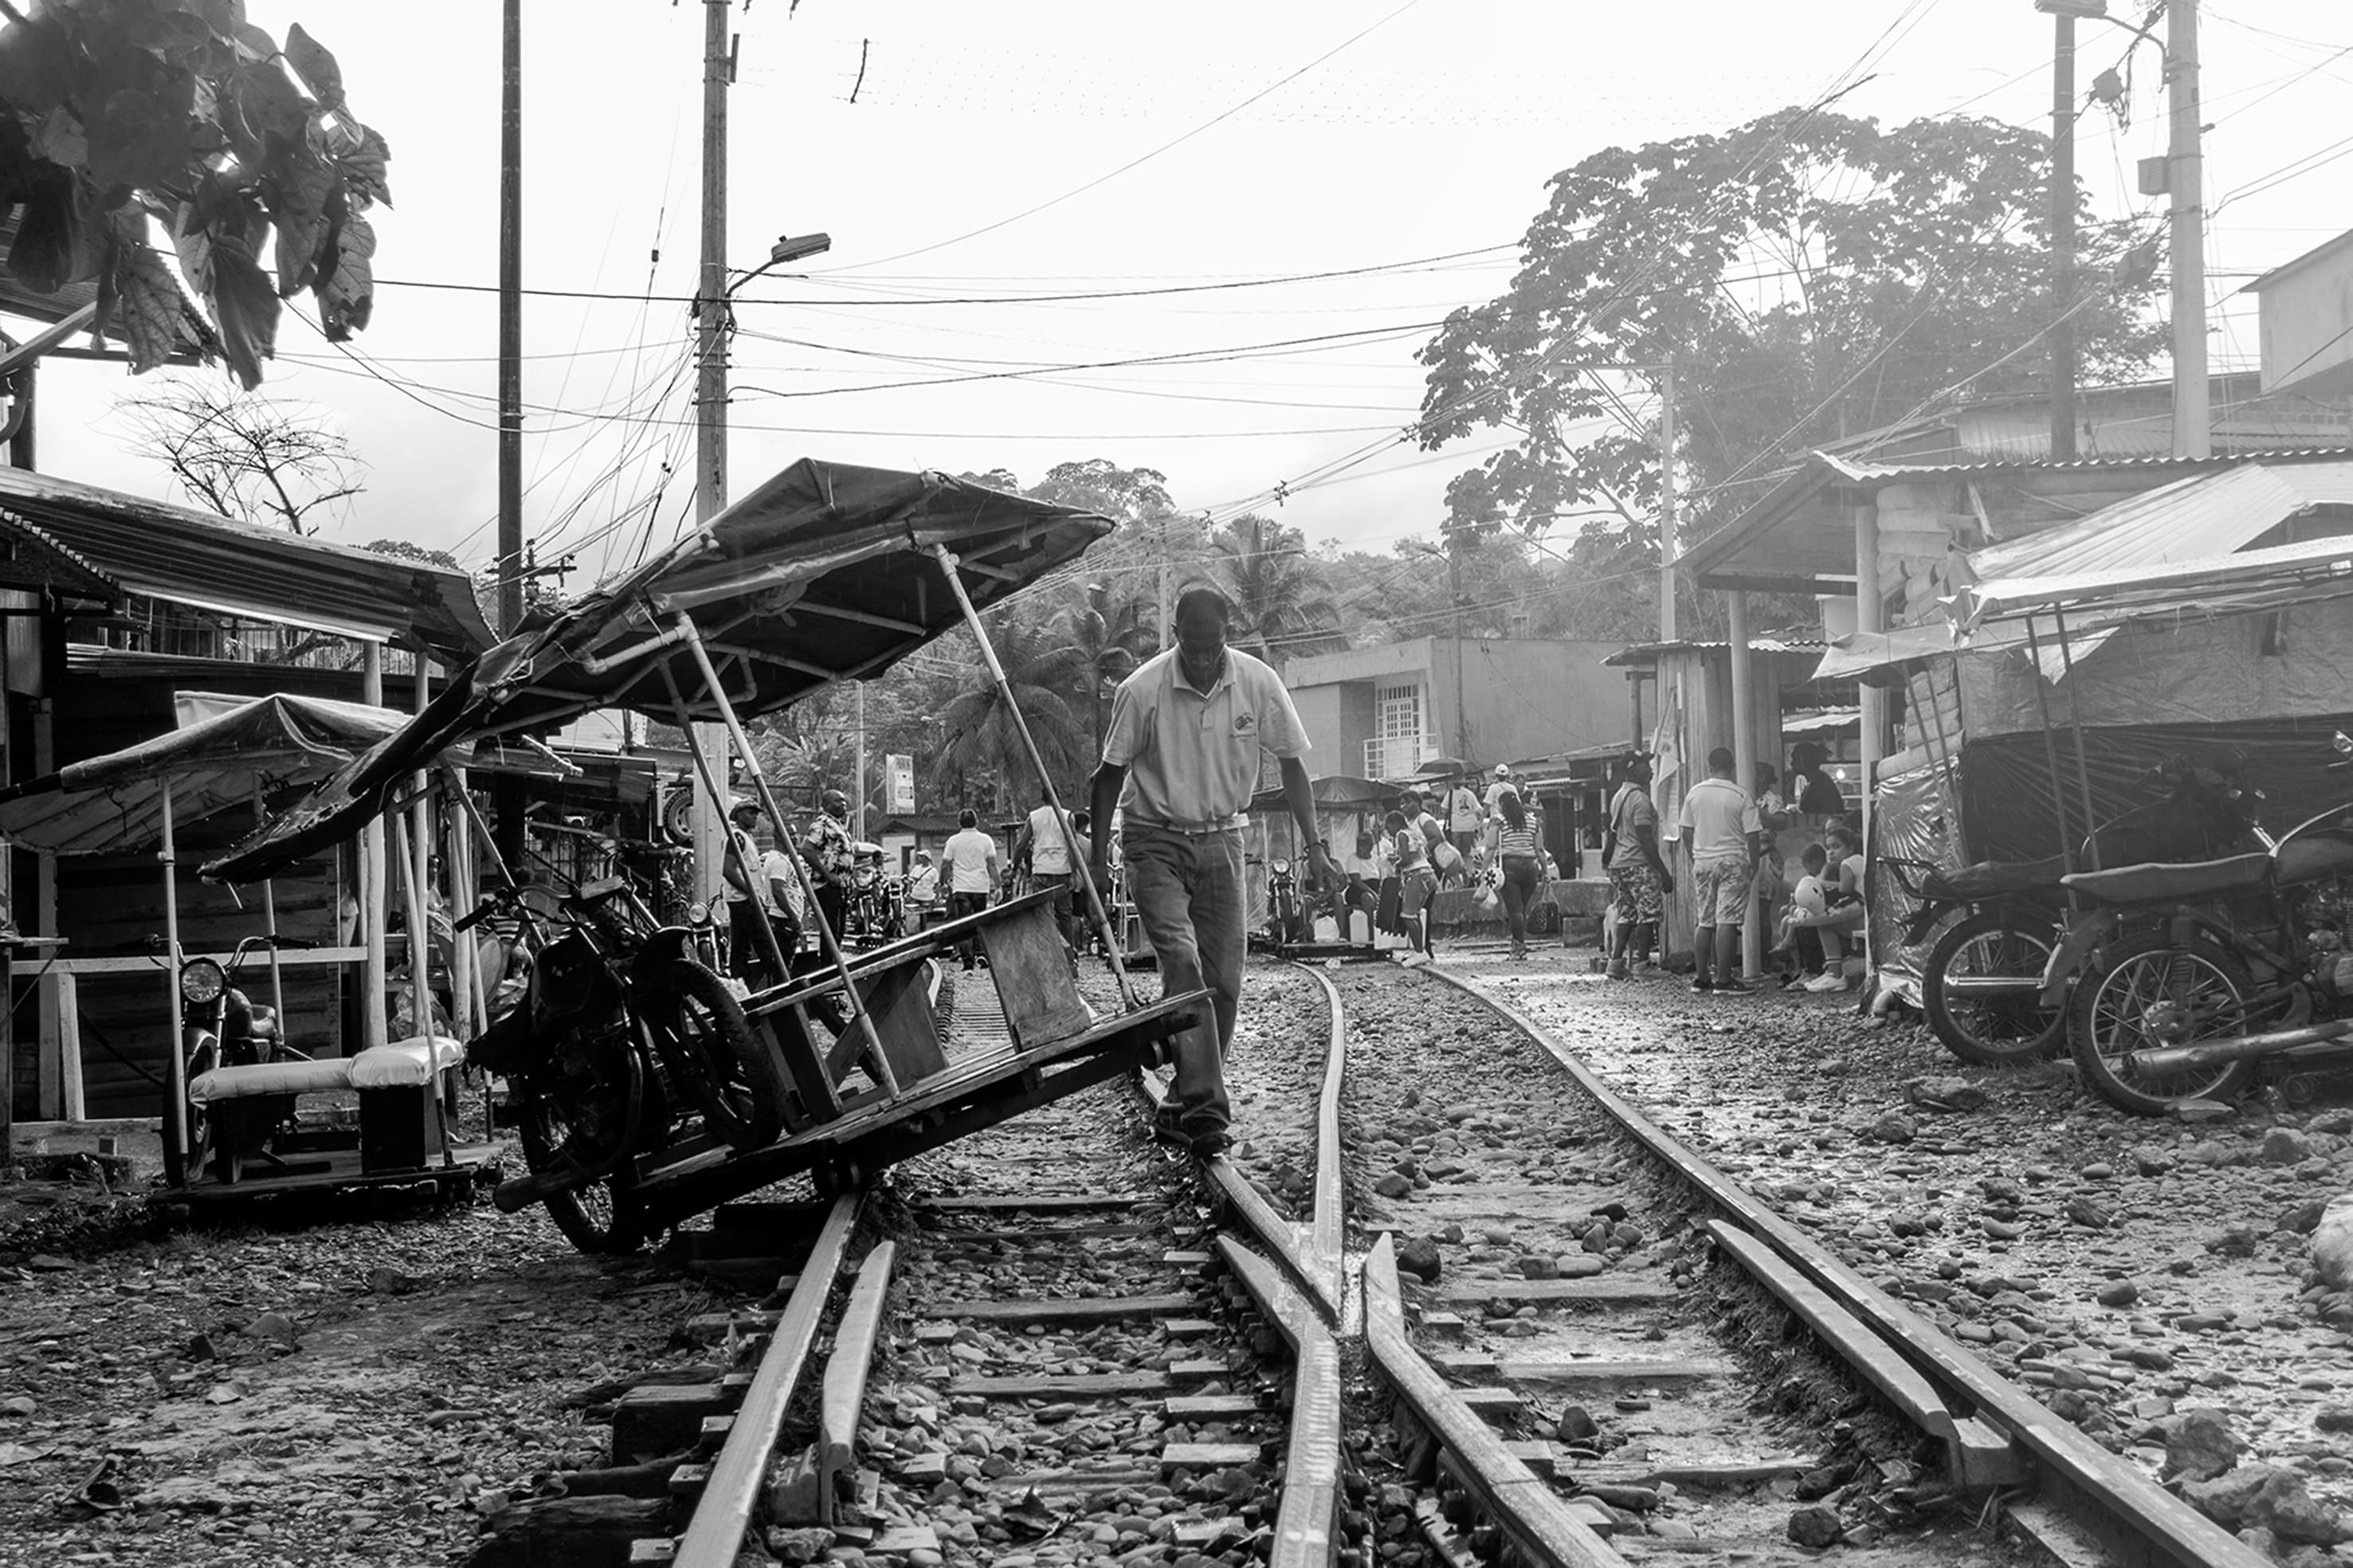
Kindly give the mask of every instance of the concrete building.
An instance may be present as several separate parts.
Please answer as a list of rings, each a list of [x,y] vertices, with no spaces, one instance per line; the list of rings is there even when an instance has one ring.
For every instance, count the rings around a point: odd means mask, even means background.
[[[1433,637],[1293,660],[1283,672],[1314,750],[1313,772],[1387,780],[1409,778],[1430,758],[1451,755],[1480,765],[1559,754],[1624,739],[1630,732],[1629,695],[1621,677],[1603,665],[1620,644],[1541,639]]]

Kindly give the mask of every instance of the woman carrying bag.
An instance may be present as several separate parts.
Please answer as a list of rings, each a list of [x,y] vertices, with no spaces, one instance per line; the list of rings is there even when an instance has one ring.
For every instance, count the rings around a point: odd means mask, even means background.
[[[1506,788],[1499,794],[1496,846],[1502,868],[1501,893],[1510,936],[1512,960],[1518,961],[1526,957],[1527,913],[1538,895],[1542,867],[1542,852],[1534,818],[1525,810],[1515,789]]]

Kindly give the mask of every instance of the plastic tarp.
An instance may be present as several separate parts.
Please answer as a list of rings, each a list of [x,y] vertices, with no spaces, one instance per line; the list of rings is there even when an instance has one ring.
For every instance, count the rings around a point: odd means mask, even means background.
[[[401,779],[457,742],[502,732],[547,730],[596,708],[624,708],[672,722],[676,690],[691,721],[714,720],[722,710],[678,637],[677,616],[691,618],[739,720],[771,712],[839,679],[870,678],[963,621],[932,548],[953,551],[970,597],[982,609],[1073,560],[1113,526],[1107,519],[931,472],[912,473],[801,460],[771,479],[708,522],[546,623],[488,649],[406,728],[345,769],[253,840],[204,868],[208,879],[252,881],[352,833],[382,810]]]
[[[2045,613],[2066,613],[2072,625],[2141,617],[2226,616],[2353,595],[2353,538],[2337,537],[2139,567],[2030,576],[1987,576],[1953,597],[1953,621],[1966,632],[1978,636],[1985,626]]]
[[[162,839],[163,780],[170,779],[174,819],[185,825],[227,808],[251,809],[258,796],[324,777],[401,730],[408,717],[391,710],[282,693],[220,707],[221,699],[195,698],[185,707],[212,714],[134,746],[81,762],[0,793],[0,834],[15,846],[73,856],[149,848]]]
[[[2353,773],[2331,773],[2333,731],[2353,724],[2353,712],[2332,716],[2084,730],[2083,739],[2094,821],[2104,824],[2159,797],[2147,780],[2151,772],[2172,758],[2237,775],[2264,797],[2254,804],[2263,825],[2275,835],[2353,796]],[[1971,860],[2028,861],[2061,852],[2063,808],[2068,841],[2080,845],[2085,832],[2072,732],[2054,734],[2061,773],[2055,793],[2043,738],[2040,732],[1973,739],[1961,748],[1961,825]]]
[[[2070,523],[1970,552],[1971,572],[1978,580],[2125,574],[2242,551],[2289,520],[2316,508],[2353,503],[2353,462],[2250,462],[2217,472],[2196,475],[2118,501]]]
[[[1868,866],[1887,858],[1924,862],[1955,872],[1966,865],[1958,826],[1961,815],[1952,769],[1941,760],[1880,781],[1871,818],[1872,844]],[[1870,950],[1882,985],[1894,990],[1915,1007],[1922,1005],[1921,981],[1927,945],[1907,948],[1901,941],[1918,907],[1894,876],[1875,868],[1867,880]]]

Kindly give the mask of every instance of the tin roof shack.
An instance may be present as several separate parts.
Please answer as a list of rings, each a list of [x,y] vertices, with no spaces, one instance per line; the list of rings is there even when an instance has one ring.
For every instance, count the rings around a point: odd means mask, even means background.
[[[14,784],[174,729],[177,701],[191,691],[257,696],[277,691],[411,706],[415,679],[386,663],[461,664],[491,641],[464,573],[343,546],[18,469],[0,468],[0,766]],[[65,943],[16,948],[8,1032],[0,1032],[0,1111],[18,1120],[153,1115],[153,1076],[167,1047],[160,892],[153,854],[69,858],[15,850],[0,858],[16,929]],[[355,876],[347,853],[323,855],[277,885],[281,931],[327,943],[320,954],[287,955],[288,1038],[316,1055],[339,1050],[363,990],[344,977]],[[192,877],[183,881],[182,942],[186,952],[223,952],[262,928],[259,910]],[[189,864],[250,830],[252,812],[234,810],[185,827],[176,849]]]
[[[1446,754],[1490,770],[1494,762],[1565,752],[1597,744],[1623,732],[1624,694],[1601,664],[1617,644],[1546,639],[1432,637],[1292,660],[1282,672],[1312,745],[1311,764],[1316,769],[1380,780],[1411,779],[1430,759]]]

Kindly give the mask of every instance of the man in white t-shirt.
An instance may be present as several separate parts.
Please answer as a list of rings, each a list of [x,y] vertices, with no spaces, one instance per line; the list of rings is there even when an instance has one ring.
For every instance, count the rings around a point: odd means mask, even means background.
[[[1758,813],[1748,795],[1734,779],[1735,758],[1731,749],[1718,746],[1708,753],[1709,776],[1692,786],[1683,802],[1679,821],[1692,861],[1695,913],[1694,991],[1748,994],[1753,989],[1740,978],[1738,952],[1742,928],[1750,912],[1750,892],[1762,829]]]
[[[1453,779],[1446,798],[1447,829],[1451,842],[1467,861],[1472,856],[1481,838],[1490,812],[1472,787],[1471,774],[1461,774]]]
[[[729,930],[729,965],[734,976],[759,989],[769,972],[767,950],[759,934],[759,921],[771,912],[767,896],[760,882],[762,854],[752,830],[763,812],[758,801],[746,799],[732,803],[728,812],[728,850],[723,865]]]
[[[1028,866],[1032,890],[1052,890],[1055,921],[1068,946],[1075,951],[1082,935],[1073,920],[1071,844],[1067,824],[1041,792],[1040,804],[1029,813],[1013,851],[1014,864]]]
[[[948,884],[948,917],[953,920],[986,910],[997,879],[997,859],[995,839],[978,828],[976,812],[968,808],[959,813],[960,830],[947,840],[943,852],[943,865]],[[964,970],[970,971],[976,967],[975,940],[967,936],[959,945]]]

